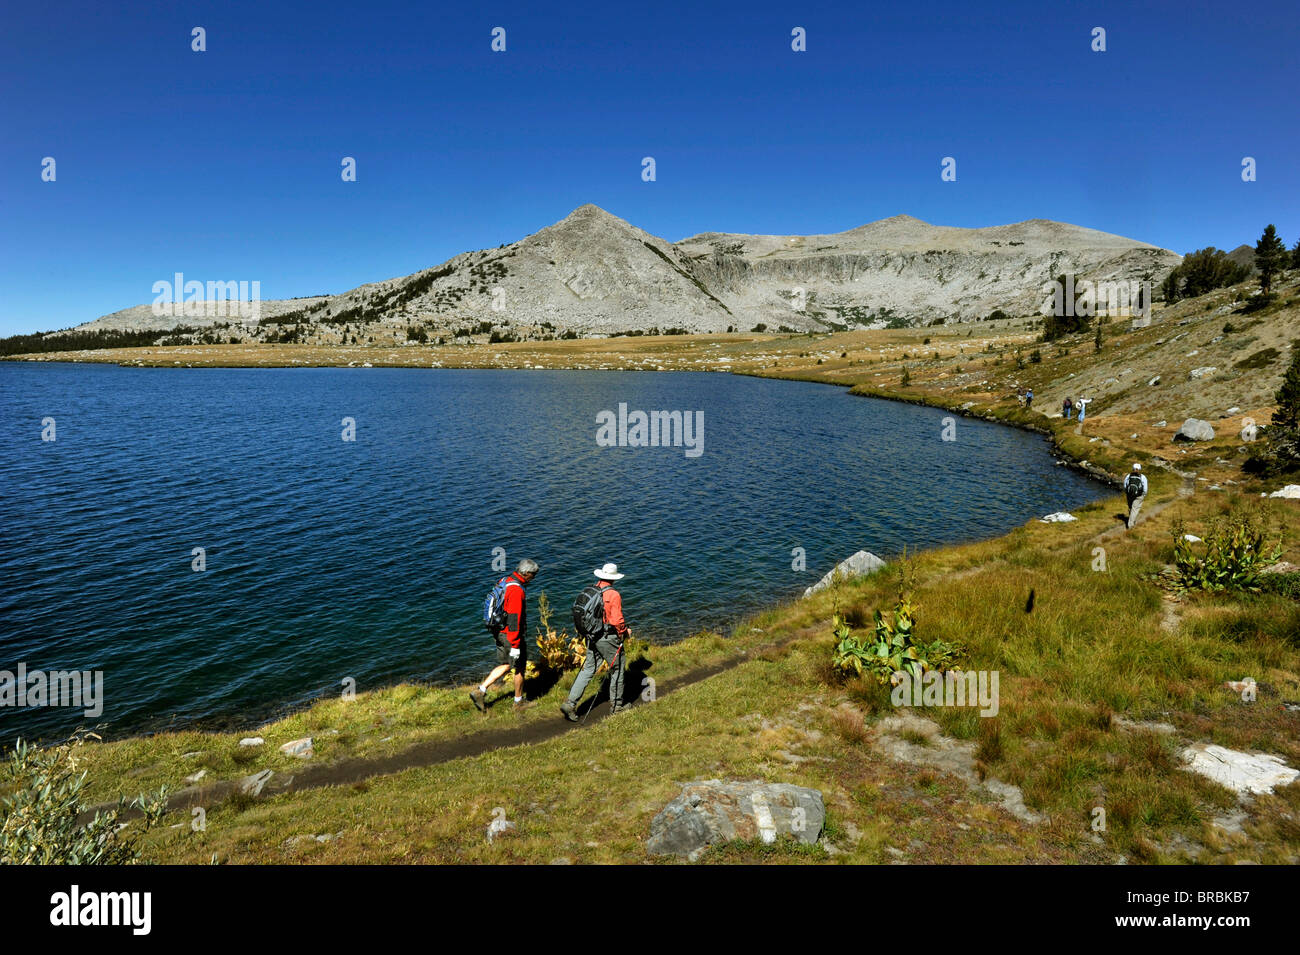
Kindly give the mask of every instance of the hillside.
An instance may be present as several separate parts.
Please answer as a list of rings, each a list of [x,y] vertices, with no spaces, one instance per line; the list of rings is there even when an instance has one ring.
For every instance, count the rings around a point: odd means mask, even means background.
[[[250,328],[207,309],[203,314],[175,319],[155,317],[147,304],[122,310],[77,327],[82,331],[193,327],[207,330],[189,340],[211,343],[255,341],[313,344],[400,344],[407,341],[460,342],[507,340],[529,341],[622,334],[747,332],[761,326],[776,331],[825,331],[983,319],[997,308],[1015,316],[1035,313],[1044,300],[1043,285],[1064,272],[1093,280],[1159,281],[1181,258],[1174,253],[1118,236],[1042,219],[982,229],[940,228],[903,215],[834,235],[774,236],[705,233],[672,244],[592,205],[583,205],[561,221],[506,247],[465,253],[427,270],[362,286],[339,295],[263,302],[260,324]]]

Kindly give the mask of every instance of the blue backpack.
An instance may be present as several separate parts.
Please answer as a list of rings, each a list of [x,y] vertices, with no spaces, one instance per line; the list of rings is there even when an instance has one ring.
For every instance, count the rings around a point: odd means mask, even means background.
[[[495,633],[503,629],[506,622],[506,614],[504,608],[504,598],[506,587],[513,581],[509,575],[497,582],[485,599],[483,619],[485,628]]]

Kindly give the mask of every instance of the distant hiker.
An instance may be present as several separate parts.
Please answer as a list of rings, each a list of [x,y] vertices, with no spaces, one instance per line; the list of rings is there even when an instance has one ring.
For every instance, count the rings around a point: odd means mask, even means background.
[[[1090,402],[1093,399],[1082,398],[1082,397],[1076,400],[1075,405],[1078,410],[1078,420],[1080,423],[1084,421],[1086,410],[1086,404]]]
[[[1067,396],[1064,400],[1062,408],[1063,408],[1063,415],[1067,420],[1071,419],[1074,406],[1071,397]]]
[[[629,631],[623,614],[620,595],[611,583],[624,577],[615,563],[607,563],[593,572],[597,580],[580,593],[573,606],[575,630],[587,640],[587,651],[583,666],[575,681],[565,702],[561,704],[561,711],[568,720],[577,721],[577,704],[598,667],[598,658],[609,665],[611,711],[616,714],[629,707],[622,700],[625,660],[623,642]]]
[[[1028,389],[1026,393],[1025,406],[1026,410],[1030,410],[1032,406],[1033,396],[1034,398],[1032,389]]]
[[[482,684],[469,694],[474,706],[481,712],[486,713],[486,697],[488,689],[509,671],[514,670],[514,708],[519,711],[527,706],[523,697],[522,685],[527,662],[526,627],[526,600],[525,585],[535,578],[540,569],[538,564],[529,558],[519,561],[516,572],[500,579],[485,601],[484,624],[493,635],[497,648],[497,665]]]
[[[1018,387],[1017,390],[1017,400],[1019,405],[1024,406],[1025,400],[1025,390]]]
[[[1134,525],[1148,490],[1148,484],[1146,476],[1142,473],[1140,463],[1134,463],[1131,471],[1124,480],[1124,487],[1128,508],[1128,515],[1125,528],[1131,529]]]

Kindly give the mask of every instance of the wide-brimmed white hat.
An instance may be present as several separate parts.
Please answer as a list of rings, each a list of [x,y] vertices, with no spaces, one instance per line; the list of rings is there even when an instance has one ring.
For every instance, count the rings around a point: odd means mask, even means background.
[[[1131,470],[1138,471],[1142,470],[1140,463],[1134,463]]]
[[[618,572],[617,563],[607,563],[602,567],[594,570],[594,576],[602,580],[613,581],[621,579],[626,575]]]

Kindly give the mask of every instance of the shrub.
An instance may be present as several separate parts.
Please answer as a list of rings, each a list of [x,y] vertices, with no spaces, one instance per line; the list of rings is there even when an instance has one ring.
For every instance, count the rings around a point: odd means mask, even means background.
[[[914,582],[908,565],[904,563],[899,582],[899,592],[890,616],[887,620],[879,608],[874,611],[874,632],[856,636],[847,620],[836,611],[832,623],[836,639],[832,664],[835,671],[842,676],[870,675],[881,685],[890,684],[897,673],[906,672],[919,681],[926,670],[951,670],[964,653],[961,648],[938,638],[928,644],[915,638],[916,606],[914,599]]]
[[[564,629],[558,630],[551,626],[551,619],[554,613],[544,590],[538,599],[538,611],[541,624],[536,637],[536,645],[539,659],[544,667],[550,670],[561,672],[580,668],[585,660],[586,652],[586,642],[578,635],[571,635]]]
[[[138,836],[125,835],[118,822],[119,814],[129,807],[124,797],[115,811],[99,812],[85,825],[78,824],[77,817],[89,807],[84,800],[86,772],[77,773],[77,752],[85,740],[81,736],[44,750],[19,738],[0,777],[2,815],[0,822],[0,864],[129,864],[139,862]],[[143,811],[145,832],[160,821],[166,809],[166,786],[150,797],[141,795],[129,805]]]
[[[1219,591],[1236,590],[1261,591],[1260,575],[1264,568],[1276,562],[1282,553],[1281,539],[1272,548],[1266,543],[1267,529],[1263,519],[1256,510],[1242,509],[1214,522],[1204,540],[1204,556],[1197,556],[1195,543],[1185,540],[1183,522],[1176,522],[1173,532],[1175,536],[1174,571],[1176,585],[1180,591],[1194,590]]]

